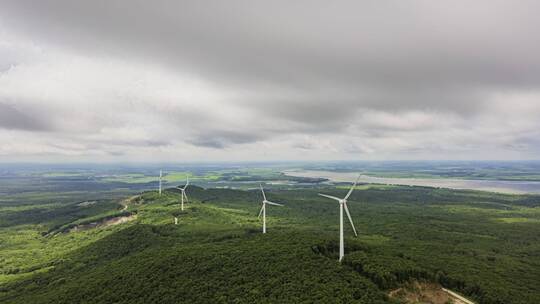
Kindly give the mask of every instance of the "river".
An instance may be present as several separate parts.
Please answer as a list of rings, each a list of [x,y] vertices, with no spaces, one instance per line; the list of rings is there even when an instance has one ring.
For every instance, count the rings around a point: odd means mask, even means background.
[[[435,178],[390,178],[361,175],[359,182],[366,183],[371,183],[395,185],[424,186],[457,189],[466,189],[487,191],[503,193],[520,194],[540,194],[540,182],[536,181],[511,181],[489,180],[475,180]],[[282,172],[288,176],[319,178],[326,178],[334,182],[353,182],[359,174],[350,172],[316,171],[318,170],[287,170]]]

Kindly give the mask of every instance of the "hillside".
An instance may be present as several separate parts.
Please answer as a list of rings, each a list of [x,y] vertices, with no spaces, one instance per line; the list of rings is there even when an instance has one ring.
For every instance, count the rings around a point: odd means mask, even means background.
[[[388,292],[410,281],[436,282],[481,303],[540,303],[540,265],[538,253],[540,249],[540,213],[538,197],[491,194],[486,192],[460,191],[414,187],[360,186],[350,199],[349,206],[359,234],[358,239],[346,228],[346,256],[342,264],[337,263],[338,205],[316,195],[318,191],[338,195],[346,191],[339,188],[267,191],[270,200],[287,205],[267,209],[268,234],[262,235],[257,215],[261,199],[259,191],[189,188],[188,194],[192,200],[184,212],[179,211],[179,192],[169,188],[161,197],[155,192],[147,192],[130,201],[127,210],[108,201],[78,207],[94,210],[73,219],[67,211],[60,214],[67,219],[53,224],[42,215],[33,222],[10,221],[3,225],[2,276],[0,288],[0,302],[5,303],[348,303],[399,303],[397,299],[388,299]],[[137,215],[134,220],[120,224],[70,232],[58,228],[97,221],[108,216]],[[30,209],[11,213],[10,219],[22,218]],[[174,225],[173,216],[179,217],[179,225]]]

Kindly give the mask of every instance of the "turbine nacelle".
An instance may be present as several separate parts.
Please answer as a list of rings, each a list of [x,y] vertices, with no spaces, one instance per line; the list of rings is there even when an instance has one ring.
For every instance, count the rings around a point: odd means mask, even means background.
[[[185,183],[184,187],[182,187],[178,186],[177,188],[183,192],[186,190],[189,185],[189,177],[187,177],[186,180],[186,185]]]

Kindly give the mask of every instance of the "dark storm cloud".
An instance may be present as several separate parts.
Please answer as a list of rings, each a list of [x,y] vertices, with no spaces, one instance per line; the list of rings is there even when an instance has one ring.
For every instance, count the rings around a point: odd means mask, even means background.
[[[0,128],[14,130],[37,131],[39,132],[44,131],[49,131],[53,129],[51,125],[47,123],[43,120],[36,116],[17,109],[17,108],[11,105],[4,103],[0,102]]]

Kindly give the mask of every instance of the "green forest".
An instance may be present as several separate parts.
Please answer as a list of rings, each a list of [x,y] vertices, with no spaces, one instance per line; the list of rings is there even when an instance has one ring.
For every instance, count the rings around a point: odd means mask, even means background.
[[[494,194],[486,192],[400,186],[359,185],[347,203],[360,236],[355,237],[348,225],[345,231],[345,260],[338,262],[339,232],[339,204],[318,196],[319,191],[342,197],[346,192],[344,185],[312,187],[267,188],[268,199],[286,206],[267,209],[267,234],[261,234],[261,222],[257,217],[262,199],[260,191],[189,187],[186,211],[179,211],[180,192],[173,188],[166,189],[160,197],[156,191],[146,191],[129,199],[104,199],[88,202],[15,205],[8,203],[1,204],[0,223],[0,303],[400,303],[399,299],[388,297],[389,291],[412,281],[435,282],[482,304],[540,303],[540,196]],[[109,219],[130,218],[123,223],[107,225]],[[174,217],[178,217],[179,225],[174,225]]]

